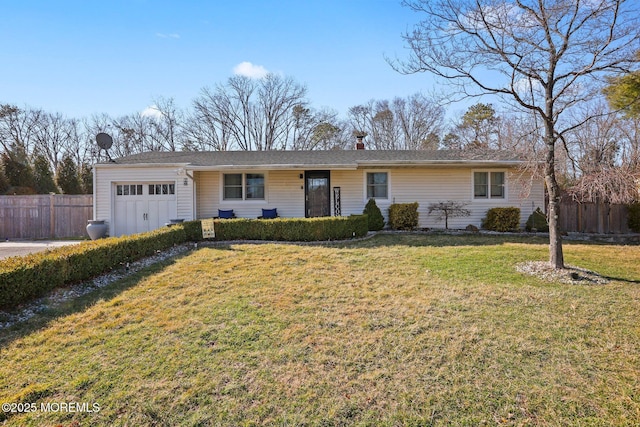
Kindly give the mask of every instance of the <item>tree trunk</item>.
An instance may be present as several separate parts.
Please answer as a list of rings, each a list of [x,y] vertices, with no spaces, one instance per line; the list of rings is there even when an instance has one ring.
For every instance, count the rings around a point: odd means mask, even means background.
[[[559,269],[563,269],[564,265],[562,241],[559,218],[560,208],[560,190],[554,175],[553,177],[546,176],[545,180],[547,184],[547,188],[549,193],[549,204],[548,208],[549,214],[549,260],[552,267]]]
[[[555,140],[553,127],[553,123],[547,118],[545,125],[545,137],[547,148],[547,153],[545,165],[545,180],[549,197],[548,213],[549,233],[549,261],[552,267],[558,269],[564,269],[564,264],[562,242],[559,217],[560,215],[560,190],[555,173]],[[547,117],[553,117],[550,113]]]

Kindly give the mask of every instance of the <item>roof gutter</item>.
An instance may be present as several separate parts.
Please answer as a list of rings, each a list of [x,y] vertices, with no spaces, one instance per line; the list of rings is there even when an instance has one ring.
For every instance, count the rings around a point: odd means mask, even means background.
[[[184,168],[189,167],[190,163],[98,163],[93,165],[94,168],[146,168],[169,167],[173,167]]]
[[[491,166],[496,167],[517,166],[525,162],[522,161],[514,160],[432,160],[423,161],[409,160],[390,161],[386,160],[382,161],[374,160],[364,160],[358,162],[358,166],[363,167],[375,167],[398,166],[408,166],[412,167],[429,166],[463,166],[467,167],[472,166]]]
[[[212,171],[235,170],[257,169],[268,170],[329,170],[357,170],[358,164],[289,164],[238,164],[234,165],[222,165],[200,166],[190,166],[189,169],[196,171]]]

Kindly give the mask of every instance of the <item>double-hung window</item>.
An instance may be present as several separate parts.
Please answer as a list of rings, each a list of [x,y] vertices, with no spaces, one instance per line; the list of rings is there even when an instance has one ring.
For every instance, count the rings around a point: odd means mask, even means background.
[[[367,199],[375,198],[384,199],[388,198],[388,172],[367,172],[366,175],[366,189]]]
[[[505,172],[499,172],[479,171],[473,173],[473,183],[474,199],[505,199]]]
[[[256,173],[232,173],[223,175],[223,200],[265,200],[265,179],[264,174]]]

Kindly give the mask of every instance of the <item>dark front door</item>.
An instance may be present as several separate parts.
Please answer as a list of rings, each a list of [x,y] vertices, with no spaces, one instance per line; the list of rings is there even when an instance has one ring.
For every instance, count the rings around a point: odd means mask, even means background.
[[[330,171],[307,171],[305,174],[305,207],[306,217],[311,217],[330,216]]]

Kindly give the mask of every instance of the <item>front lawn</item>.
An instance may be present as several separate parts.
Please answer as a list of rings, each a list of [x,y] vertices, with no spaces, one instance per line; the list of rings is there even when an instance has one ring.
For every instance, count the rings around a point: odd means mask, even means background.
[[[443,426],[457,425],[604,426],[640,426],[640,246],[565,244],[566,263],[590,269],[610,278],[608,285],[552,283],[516,272],[516,263],[548,258],[545,241],[492,236],[382,235],[365,241],[334,246],[311,246],[287,244],[243,244],[199,249],[111,285],[53,312],[48,312],[0,334],[0,404],[34,403],[35,410],[25,414],[4,413],[6,426],[143,425],[190,426],[194,425]],[[78,402],[71,410],[60,403]]]

